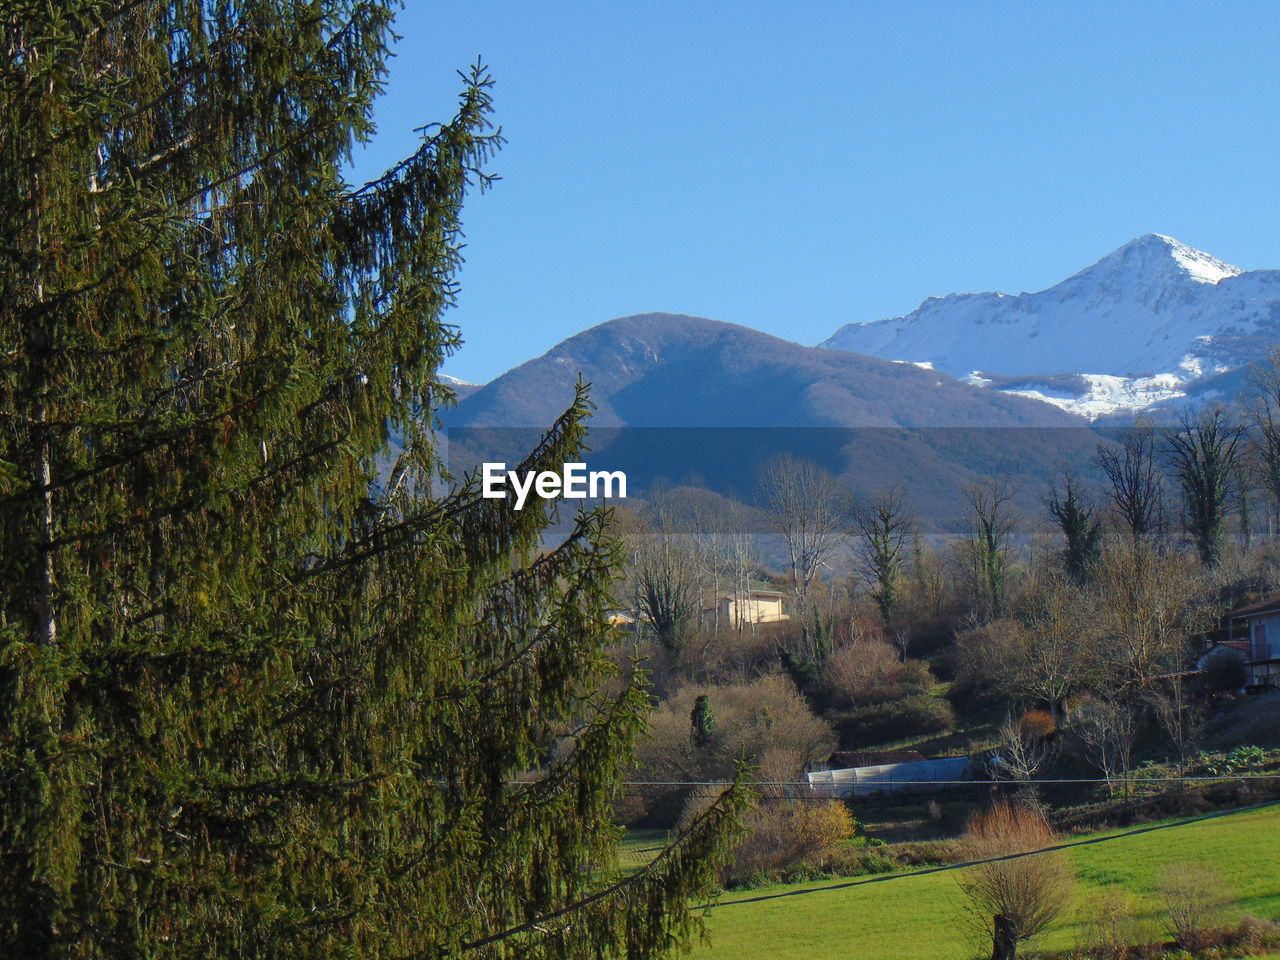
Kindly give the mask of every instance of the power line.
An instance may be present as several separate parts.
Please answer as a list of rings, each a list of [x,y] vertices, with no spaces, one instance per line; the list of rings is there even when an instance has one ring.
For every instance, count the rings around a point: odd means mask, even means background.
[[[936,873],[962,869],[984,863],[1015,859],[1081,846],[1101,843],[1165,829],[1188,825],[1215,818],[1267,808],[1280,801],[1267,801],[1245,807],[1231,810],[1216,811],[1174,822],[1137,827],[1123,832],[1066,841],[1036,850],[980,860],[946,864],[899,873],[891,873],[853,879],[821,886],[717,901],[699,905],[696,909],[705,909],[787,898],[844,889],[867,884],[894,881]]]
[[[1271,773],[1214,775],[1171,777],[1055,778],[1019,779],[901,780],[848,780],[840,784],[868,786],[950,785],[955,786],[976,785],[1085,784],[1102,783],[1127,784],[1189,782],[1207,782],[1253,780],[1280,780],[1280,771]],[[683,786],[728,788],[733,781],[674,781],[621,781],[618,786],[639,786],[668,787]],[[788,787],[793,786],[818,789],[808,781],[753,781],[756,787]],[[535,783],[538,781],[512,781],[512,783]]]

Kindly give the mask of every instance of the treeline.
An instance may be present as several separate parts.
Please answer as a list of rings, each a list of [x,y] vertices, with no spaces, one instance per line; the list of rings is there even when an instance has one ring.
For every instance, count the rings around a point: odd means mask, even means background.
[[[1098,441],[1096,457],[1041,483],[1039,511],[1024,510],[1026,488],[1014,477],[998,477],[968,486],[957,504],[964,532],[951,536],[925,535],[904,490],[892,487],[858,501],[834,477],[812,463],[782,456],[761,468],[759,502],[747,507],[687,489],[661,491],[623,522],[627,576],[614,596],[629,612],[660,702],[637,767],[647,780],[706,780],[727,775],[729,754],[753,756],[765,781],[794,781],[832,750],[919,744],[946,753],[981,747],[1000,755],[1004,775],[1028,779],[1052,766],[1122,785],[1139,747],[1162,754],[1185,769],[1215,698],[1246,684],[1244,657],[1224,647],[1205,659],[1211,641],[1225,639],[1225,613],[1278,588],[1275,516],[1280,508],[1280,356],[1251,372],[1252,390],[1238,405],[1189,411],[1170,428],[1143,423]],[[625,805],[631,822],[676,822],[681,792],[673,788]],[[753,596],[783,594],[785,619],[756,623]],[[722,721],[699,741],[691,713],[695,700]],[[758,533],[762,515],[772,532]]]

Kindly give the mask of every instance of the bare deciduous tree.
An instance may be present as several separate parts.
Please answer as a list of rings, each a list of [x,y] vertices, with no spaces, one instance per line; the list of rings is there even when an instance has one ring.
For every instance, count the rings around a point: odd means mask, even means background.
[[[1089,697],[1082,698],[1070,715],[1071,729],[1085,746],[1092,760],[1105,779],[1109,792],[1115,793],[1116,780],[1120,780],[1122,796],[1128,794],[1128,779],[1126,775],[1132,764],[1132,754],[1140,719],[1140,709],[1120,699]]]
[[[1030,724],[1022,722],[1019,718],[1010,715],[1000,729],[999,762],[997,769],[1000,777],[1012,781],[1018,785],[1018,798],[1023,804],[1037,811],[1043,810],[1033,781],[1050,757],[1052,743]]]
[[[1183,413],[1179,430],[1166,434],[1166,441],[1174,470],[1182,490],[1187,527],[1194,541],[1202,563],[1211,567],[1220,559],[1225,540],[1225,515],[1233,479],[1238,469],[1239,449],[1243,428],[1232,420],[1221,407],[1195,415]]]
[[[1151,687],[1146,694],[1147,702],[1161,727],[1173,743],[1178,752],[1178,772],[1180,777],[1186,775],[1188,754],[1203,730],[1205,715],[1201,705],[1188,696],[1186,688],[1186,679],[1181,672],[1175,672],[1162,682]]]
[[[1111,485],[1110,501],[1134,543],[1157,532],[1162,521],[1163,497],[1163,482],[1157,456],[1155,431],[1147,421],[1139,420],[1135,427],[1125,432],[1118,450],[1100,443],[1097,448],[1097,458]]]
[[[834,476],[813,462],[784,455],[769,460],[760,468],[759,481],[771,521],[785,541],[793,589],[796,599],[796,618],[800,621],[804,645],[809,646],[809,634],[807,601],[810,589],[821,568],[847,536],[845,521],[848,511],[848,493]]]
[[[1016,960],[1018,945],[1042,932],[1067,907],[1075,879],[1061,851],[1045,849],[1054,845],[1058,837],[1040,813],[1025,806],[1000,802],[972,818],[963,841],[968,859],[985,861],[962,871],[960,885],[992,943],[992,960]]]
[[[1094,647],[1096,681],[1113,690],[1129,687],[1147,690],[1155,679],[1183,668],[1188,654],[1188,635],[1203,627],[1206,612],[1195,604],[1201,577],[1193,556],[1183,553],[1159,554],[1150,543],[1114,543],[1097,566],[1094,608],[1099,639]]]
[[[1009,552],[1010,542],[1016,523],[1011,504],[1017,492],[1017,486],[1004,478],[998,477],[983,483],[970,485],[965,492],[965,519],[968,532],[967,559],[978,595],[980,615],[986,620],[1000,617],[1003,610],[1010,561]]]
[[[1015,651],[1016,658],[1009,668],[1020,691],[1047,704],[1055,716],[1061,715],[1063,701],[1083,683],[1092,663],[1095,637],[1091,602],[1077,585],[1066,576],[1061,574],[1050,576],[1020,603],[1019,618],[1025,629],[1023,644]]]
[[[906,504],[904,492],[900,488],[892,487],[878,493],[872,502],[856,504],[852,512],[852,518],[862,540],[861,556],[863,573],[874,585],[873,598],[887,627],[892,621],[897,611],[899,599],[899,586],[905,554],[914,523]]]

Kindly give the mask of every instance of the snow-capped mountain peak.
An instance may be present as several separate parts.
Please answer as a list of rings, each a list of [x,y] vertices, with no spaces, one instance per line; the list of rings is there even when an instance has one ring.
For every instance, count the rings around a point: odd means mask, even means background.
[[[820,346],[866,353],[888,359],[933,364],[937,369],[992,388],[1034,397],[1089,417],[1140,409],[1182,396],[1197,381],[1256,360],[1280,337],[1280,270],[1245,271],[1168,236],[1150,233],[1133,240],[1048,290],[1011,296],[999,293],[957,294],[925,300],[913,313],[886,320],[845,325]]]
[[[1188,280],[1202,284],[1216,284],[1222,280],[1243,273],[1241,269],[1165,235],[1152,233],[1134,239],[1068,279],[1063,284],[1075,284],[1082,280],[1094,283],[1104,279],[1110,281],[1119,278],[1145,285],[1151,285]]]

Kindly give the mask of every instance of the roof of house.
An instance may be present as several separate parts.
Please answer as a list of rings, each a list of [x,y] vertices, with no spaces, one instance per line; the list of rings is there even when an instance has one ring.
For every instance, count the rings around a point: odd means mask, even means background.
[[[827,763],[834,768],[850,768],[922,761],[927,759],[916,750],[906,749],[905,750],[859,751],[839,751],[832,753]]]
[[[1237,609],[1230,614],[1231,619],[1258,615],[1280,611],[1280,594],[1276,594],[1257,602]]]
[[[741,597],[745,599],[780,599],[785,597],[784,592],[770,589],[753,589],[740,593],[736,593],[732,591],[722,590],[714,594],[709,602],[725,599],[733,600]]]

